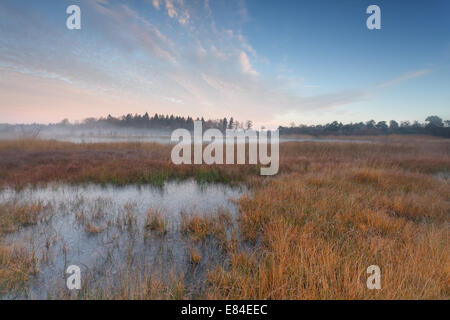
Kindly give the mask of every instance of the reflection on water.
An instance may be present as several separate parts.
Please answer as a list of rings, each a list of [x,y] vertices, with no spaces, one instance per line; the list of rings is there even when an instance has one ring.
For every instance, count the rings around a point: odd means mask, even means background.
[[[15,189],[8,188],[0,192],[0,202],[16,200],[19,204],[23,203],[38,202],[49,204],[60,211],[75,210],[91,210],[98,209],[101,205],[101,209],[107,211],[110,216],[116,214],[125,206],[132,206],[136,212],[144,214],[150,208],[160,210],[171,220],[178,219],[180,211],[207,213],[215,210],[219,207],[230,209],[235,208],[229,200],[238,198],[241,193],[240,189],[218,184],[204,184],[200,185],[193,181],[185,181],[181,182],[168,182],[162,188],[158,188],[146,185],[141,186],[131,185],[121,187],[113,186],[102,186],[91,184],[79,186],[75,185],[57,184],[39,188],[28,188],[16,193]]]
[[[5,189],[0,192],[0,204],[13,203],[18,206],[26,204],[40,204],[43,209],[42,217],[36,225],[20,228],[17,232],[7,235],[0,240],[4,244],[23,244],[34,251],[40,260],[39,271],[29,284],[29,292],[21,296],[10,295],[5,298],[46,298],[65,288],[65,271],[68,265],[80,265],[84,277],[89,277],[102,285],[113,281],[115,274],[126,269],[135,267],[138,263],[146,268],[146,272],[172,270],[184,274],[186,282],[193,281],[210,265],[221,259],[220,252],[214,247],[214,243],[206,243],[202,248],[203,259],[201,264],[193,269],[189,262],[188,252],[191,245],[180,232],[181,216],[194,214],[202,216],[215,215],[219,212],[227,212],[233,220],[239,211],[234,200],[247,191],[242,187],[232,187],[215,184],[200,185],[192,181],[166,183],[162,189],[148,186],[103,187],[96,185],[75,186],[60,184],[39,188],[30,188],[19,191]],[[165,236],[148,235],[145,227],[147,211],[159,211],[167,222],[167,232]],[[86,228],[87,223],[96,225],[97,231],[90,231]]]

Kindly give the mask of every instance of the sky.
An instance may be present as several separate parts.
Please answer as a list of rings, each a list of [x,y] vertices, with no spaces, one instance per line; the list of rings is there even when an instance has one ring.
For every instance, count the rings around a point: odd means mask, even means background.
[[[250,119],[258,126],[274,127],[292,124],[321,124],[337,120],[345,123],[371,120],[424,120],[430,114],[450,120],[450,0],[416,0],[339,0],[292,1],[238,0],[39,0],[0,0],[0,123],[43,123],[58,122],[65,118],[75,122],[90,117],[120,116],[129,113],[169,114],[217,119],[230,116],[242,121]],[[74,4],[81,8],[81,30],[68,30],[66,7]],[[369,30],[366,25],[368,5],[379,5],[381,12],[381,30]]]

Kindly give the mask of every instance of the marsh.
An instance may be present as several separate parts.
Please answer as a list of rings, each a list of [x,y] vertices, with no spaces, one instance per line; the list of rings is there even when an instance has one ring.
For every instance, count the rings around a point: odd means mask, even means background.
[[[280,144],[280,170],[276,176],[260,177],[258,165],[175,165],[170,161],[171,145],[139,142],[115,143],[73,143],[33,139],[0,141],[0,293],[4,299],[32,298],[97,299],[352,299],[446,299],[449,295],[447,282],[449,205],[450,191],[447,177],[450,170],[449,141],[445,139],[422,136],[372,137],[373,143],[344,143],[288,142]],[[376,264],[382,269],[382,290],[370,291],[366,285],[366,268]],[[79,265],[82,279],[81,290],[69,290],[65,287],[66,269],[70,264]]]
[[[193,265],[190,259],[190,253],[194,246],[189,239],[187,227],[193,218],[211,222],[205,232],[212,235],[220,218],[230,223],[236,220],[237,210],[236,200],[246,191],[243,187],[232,187],[216,184],[199,184],[191,180],[180,182],[168,182],[162,187],[141,186],[131,185],[120,187],[110,185],[102,186],[91,184],[82,185],[50,184],[44,187],[30,187],[19,191],[9,188],[3,189],[0,193],[0,207],[5,210],[21,211],[31,207],[36,208],[34,215],[27,220],[22,219],[13,232],[7,234],[1,241],[2,246],[20,246],[39,259],[38,271],[30,279],[28,286],[17,287],[17,291],[8,292],[3,298],[23,298],[39,299],[58,296],[65,288],[66,269],[70,265],[78,265],[82,270],[85,287],[101,283],[100,287],[106,290],[108,284],[116,284],[116,276],[126,269],[142,275],[158,275],[165,279],[172,275],[181,276],[194,287],[206,268],[215,264],[222,256],[217,247],[221,244],[209,237],[197,249],[202,258]],[[231,235],[225,226],[222,240],[227,241]]]

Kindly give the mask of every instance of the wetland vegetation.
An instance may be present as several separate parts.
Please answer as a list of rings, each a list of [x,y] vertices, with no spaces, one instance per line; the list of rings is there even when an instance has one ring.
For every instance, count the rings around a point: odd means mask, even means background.
[[[261,177],[257,165],[173,165],[170,161],[170,145],[137,142],[80,144],[32,139],[28,140],[0,141],[0,293],[3,299],[34,298],[95,299],[176,299],[195,298],[218,299],[449,299],[449,235],[450,190],[448,177],[450,170],[450,142],[446,139],[427,136],[398,136],[370,137],[371,143],[315,142],[287,142],[280,144],[280,172],[275,177]],[[82,270],[82,290],[68,291],[65,286],[65,266],[78,263]],[[382,290],[368,290],[366,268],[371,265],[379,265],[382,273]]]

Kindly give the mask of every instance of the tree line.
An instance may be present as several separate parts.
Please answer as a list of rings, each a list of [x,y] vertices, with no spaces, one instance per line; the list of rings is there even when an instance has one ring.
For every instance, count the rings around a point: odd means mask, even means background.
[[[69,120],[65,119],[56,125],[65,126],[80,126],[86,128],[94,128],[108,126],[132,128],[163,130],[174,130],[178,128],[184,128],[192,131],[194,127],[194,118],[190,117],[177,116],[171,115],[155,114],[151,116],[147,113],[142,115],[136,114],[135,115],[129,114],[118,117],[114,117],[110,115],[106,117],[96,118],[86,118],[82,123],[76,124],[70,124]],[[216,128],[224,132],[227,129],[251,129],[254,123],[250,120],[243,122],[236,120],[233,117],[220,119],[210,119],[206,120],[202,117],[200,118],[196,118],[195,121],[202,121],[204,129]]]
[[[430,116],[426,118],[424,123],[405,121],[399,123],[394,120],[389,121],[389,123],[382,121],[376,122],[372,120],[365,122],[352,123],[346,124],[336,121],[322,125],[297,125],[293,124],[289,127],[279,126],[280,135],[293,134],[303,134],[315,136],[326,135],[372,135],[395,134],[425,134],[446,137],[450,137],[450,120],[443,121],[439,116]]]
[[[360,136],[391,134],[425,134],[446,137],[450,137],[450,120],[444,120],[437,116],[433,115],[427,117],[423,123],[416,121],[412,122],[408,121],[403,121],[399,123],[394,120],[377,122],[373,120],[362,122],[344,124],[341,122],[335,121],[322,125],[305,125],[301,124],[296,126],[293,122],[289,127],[283,126],[279,126],[280,135],[297,134],[302,134],[315,136],[328,135],[362,135]],[[194,125],[194,118],[190,117],[158,114],[151,116],[147,113],[142,115],[136,114],[127,114],[120,117],[114,117],[110,115],[106,117],[94,118],[87,118],[82,123],[72,124],[66,119],[55,125],[60,126],[79,126],[85,128],[112,127],[137,128],[170,131],[180,128],[184,128],[189,130],[193,130]],[[253,121],[249,120],[245,121],[237,121],[233,117],[220,119],[210,119],[206,120],[202,117],[195,119],[195,121],[202,121],[204,129],[216,128],[223,132],[227,129],[251,129],[253,126]]]

